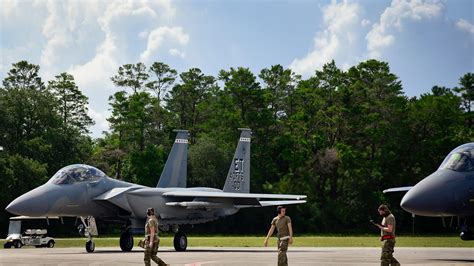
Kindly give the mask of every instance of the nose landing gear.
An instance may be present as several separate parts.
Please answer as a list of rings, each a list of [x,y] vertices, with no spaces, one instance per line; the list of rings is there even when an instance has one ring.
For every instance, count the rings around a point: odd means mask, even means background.
[[[79,233],[84,236],[85,236],[89,239],[88,240],[85,245],[86,250],[89,254],[90,253],[94,252],[95,248],[95,244],[93,241],[93,236],[98,236],[98,232],[95,220],[95,218],[91,216],[86,216],[88,217],[80,217],[82,222],[83,223],[78,226]]]

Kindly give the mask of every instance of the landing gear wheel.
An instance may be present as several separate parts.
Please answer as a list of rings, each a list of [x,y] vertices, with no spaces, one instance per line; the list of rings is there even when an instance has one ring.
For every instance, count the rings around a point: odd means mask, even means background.
[[[132,234],[131,235],[129,231],[126,231],[121,235],[120,240],[120,246],[122,251],[126,251],[127,252],[132,250],[134,244],[134,240]]]
[[[95,248],[95,244],[92,240],[88,240],[86,243],[86,250],[89,254],[90,253],[94,252]]]
[[[187,247],[187,239],[186,235],[182,232],[179,231],[175,233],[174,240],[174,247],[176,251],[185,251]]]
[[[21,248],[22,247],[22,243],[21,242],[17,240],[18,241],[14,241],[13,244],[13,246],[16,248]]]
[[[47,246],[49,248],[53,248],[55,244],[55,241],[51,240],[47,243],[46,247]]]
[[[473,234],[469,231],[462,231],[460,234],[460,238],[465,241],[474,240],[474,234]]]

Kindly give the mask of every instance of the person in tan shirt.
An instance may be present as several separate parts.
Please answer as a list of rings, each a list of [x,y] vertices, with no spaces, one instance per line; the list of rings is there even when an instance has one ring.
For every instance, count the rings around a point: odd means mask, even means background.
[[[394,216],[386,205],[380,205],[378,209],[379,214],[383,217],[382,223],[380,224],[374,223],[381,231],[382,250],[381,257],[381,266],[387,266],[392,265],[397,266],[401,265],[393,255],[395,244],[395,235],[396,221]]]
[[[288,265],[287,253],[288,245],[293,243],[293,232],[291,222],[291,218],[288,216],[286,216],[286,208],[283,206],[278,206],[277,209],[278,215],[272,220],[270,228],[263,244],[267,247],[269,238],[273,233],[276,227],[277,231],[277,235],[278,241],[277,239],[278,251],[278,266],[284,266]]]
[[[147,208],[147,215],[148,219],[145,226],[145,245],[144,258],[144,262],[146,266],[151,266],[151,259],[157,264],[161,266],[165,266],[169,264],[167,264],[157,256],[158,248],[160,240],[158,234],[159,227],[158,221],[155,215],[155,210],[152,208]]]

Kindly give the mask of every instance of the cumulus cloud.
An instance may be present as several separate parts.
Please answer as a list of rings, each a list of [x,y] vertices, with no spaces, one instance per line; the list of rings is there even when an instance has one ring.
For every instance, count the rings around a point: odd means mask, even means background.
[[[174,49],[170,49],[169,52],[170,55],[179,57],[184,59],[186,57],[186,53],[183,52],[177,49],[173,48]]]
[[[2,39],[0,50],[2,54],[0,66],[0,71],[6,72],[13,62],[24,60],[40,65],[42,78],[47,80],[62,72],[68,72],[74,75],[77,85],[90,100],[89,113],[96,120],[96,126],[92,127],[93,135],[97,136],[96,130],[105,131],[109,125],[104,122],[108,112],[108,97],[116,90],[110,80],[121,64],[139,62],[141,54],[152,56],[157,52],[168,53],[173,56],[184,58],[186,54],[178,47],[188,43],[189,37],[183,28],[173,25],[172,21],[176,11],[170,0],[136,0],[98,1],[51,1],[38,0],[30,1],[2,0],[0,33],[8,38]]]
[[[334,59],[342,61],[342,65],[348,65],[347,61],[352,61],[353,59],[348,47],[350,47],[356,42],[358,33],[357,29],[361,23],[360,15],[361,9],[359,4],[345,0],[338,4],[335,0],[329,5],[322,8],[324,25],[325,29],[317,33],[314,39],[314,46],[311,52],[303,58],[293,60],[289,67],[297,73],[304,74],[310,74],[316,69],[321,68],[324,64],[329,62]]]
[[[467,32],[472,36],[470,37],[474,37],[474,25],[470,23],[467,20],[461,19],[456,22],[456,26],[460,29]]]
[[[364,27],[368,26],[368,24],[369,26],[371,22],[369,21],[371,20],[364,19],[361,21],[361,26]]]
[[[415,21],[434,18],[439,16],[444,8],[444,5],[439,1],[435,0],[431,1],[415,0],[393,0],[390,6],[385,9],[381,16],[379,21],[373,25],[371,31],[366,35],[367,43],[367,48],[370,58],[379,58],[381,55],[381,50],[389,46],[394,43],[395,39],[393,32],[394,29],[401,30],[403,25],[406,20]]]
[[[92,137],[100,137],[102,132],[108,130],[110,126],[108,120],[107,122],[107,117],[111,116],[110,115],[110,111],[105,111],[99,112],[101,111],[96,111],[94,108],[89,105],[88,108],[88,114],[95,122],[91,129],[92,135]]]
[[[159,27],[150,32],[148,36],[148,41],[146,50],[140,55],[140,60],[143,62],[148,62],[156,51],[163,45],[164,40],[172,40],[176,42],[181,45],[187,44],[189,40],[189,36],[183,31],[182,27],[169,27],[163,26],[165,27]],[[179,50],[174,49],[175,53]]]

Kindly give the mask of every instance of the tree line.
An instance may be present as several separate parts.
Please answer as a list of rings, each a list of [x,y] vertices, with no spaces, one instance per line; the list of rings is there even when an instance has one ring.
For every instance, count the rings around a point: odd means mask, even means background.
[[[188,185],[222,188],[239,134],[237,127],[252,128],[251,179],[251,192],[308,194],[308,203],[289,208],[298,233],[327,233],[368,232],[368,217],[376,217],[376,208],[381,203],[388,203],[399,217],[401,231],[411,229],[411,218],[399,208],[400,195],[383,195],[382,190],[390,187],[414,184],[435,170],[449,151],[461,144],[474,141],[473,125],[474,73],[465,73],[455,88],[436,86],[418,97],[408,97],[404,94],[401,81],[390,69],[387,62],[368,60],[343,71],[332,61],[306,79],[277,64],[255,74],[249,68],[239,67],[220,71],[217,76],[207,75],[198,68],[179,73],[163,62],[156,62],[148,67],[142,63],[121,65],[111,80],[118,90],[108,98],[111,114],[108,120],[111,128],[100,139],[91,139],[88,128],[94,123],[87,113],[88,99],[77,86],[71,74],[62,73],[46,83],[39,77],[40,66],[23,61],[13,64],[0,87],[0,160],[0,182],[1,230],[6,230],[8,214],[2,209],[14,198],[47,181],[59,168],[74,163],[86,163],[99,168],[111,177],[148,186],[156,185],[174,138],[173,128],[190,130],[190,141],[188,161]],[[197,227],[196,231],[226,233],[255,233],[267,227],[274,210],[246,210],[223,221]],[[442,225],[433,223],[423,230],[435,231]]]

